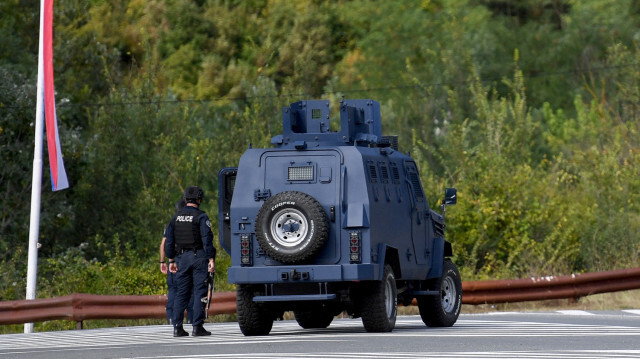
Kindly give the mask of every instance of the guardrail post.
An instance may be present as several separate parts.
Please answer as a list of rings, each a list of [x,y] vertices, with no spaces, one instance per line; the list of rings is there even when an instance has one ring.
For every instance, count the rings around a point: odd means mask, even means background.
[[[577,304],[582,297],[583,296],[573,296],[575,297],[568,298],[568,302],[571,304]]]

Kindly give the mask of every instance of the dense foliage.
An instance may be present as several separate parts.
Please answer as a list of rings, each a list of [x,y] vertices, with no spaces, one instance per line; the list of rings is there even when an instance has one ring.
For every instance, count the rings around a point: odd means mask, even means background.
[[[268,146],[270,137],[280,133],[280,108],[303,98],[327,98],[336,106],[339,98],[372,98],[381,102],[384,132],[400,134],[400,147],[416,157],[432,207],[436,207],[446,185],[458,187],[459,204],[447,211],[448,234],[464,279],[504,278],[614,269],[637,266],[640,254],[640,67],[637,43],[640,38],[640,2],[633,0],[526,0],[510,2],[486,0],[424,0],[420,1],[154,0],[58,0],[54,9],[54,61],[60,133],[71,188],[51,193],[45,152],[41,215],[38,296],[47,297],[80,292],[112,294],[165,293],[163,278],[156,265],[161,233],[182,190],[193,183],[206,189],[204,208],[214,220],[217,216],[217,173],[222,167],[234,165],[247,146]],[[0,3],[0,195],[0,300],[24,299],[33,153],[39,8],[35,2],[7,0]],[[224,273],[230,259],[219,249],[218,273]],[[218,275],[219,288],[229,290],[224,275]]]

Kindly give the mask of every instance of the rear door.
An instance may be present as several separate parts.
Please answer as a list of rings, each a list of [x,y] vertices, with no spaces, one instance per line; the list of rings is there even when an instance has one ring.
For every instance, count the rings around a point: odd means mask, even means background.
[[[325,151],[283,151],[265,153],[261,161],[264,168],[264,187],[261,191],[269,196],[286,191],[297,191],[305,193],[315,198],[323,207],[329,221],[330,227],[329,238],[325,247],[316,258],[317,263],[337,263],[340,259],[340,247],[339,243],[340,225],[340,212],[339,208],[341,155],[338,151],[329,150]]]
[[[224,168],[219,172],[218,179],[218,208],[219,240],[222,247],[229,254],[231,250],[231,231],[230,210],[237,173],[237,168]]]

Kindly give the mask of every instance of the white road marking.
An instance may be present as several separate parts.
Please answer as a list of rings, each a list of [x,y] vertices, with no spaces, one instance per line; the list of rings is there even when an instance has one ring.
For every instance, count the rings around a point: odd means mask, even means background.
[[[329,328],[320,330],[303,330],[294,320],[275,322],[270,335],[259,337],[246,337],[241,334],[237,323],[206,323],[205,327],[212,331],[212,336],[197,338],[172,338],[172,326],[146,326],[122,328],[93,329],[0,335],[0,359],[9,358],[16,354],[74,351],[84,350],[88,347],[103,350],[132,347],[138,345],[187,346],[197,343],[215,346],[293,343],[327,343],[348,342],[363,337],[374,339],[385,336],[399,336],[407,338],[470,337],[590,337],[615,336],[640,337],[640,327],[602,325],[594,324],[574,324],[508,320],[502,317],[487,317],[464,319],[481,315],[462,315],[454,327],[419,330],[425,326],[419,316],[398,316],[395,330],[391,333],[366,333],[360,320],[336,319]],[[524,351],[450,352],[341,353],[278,353],[212,354],[189,356],[199,359],[229,357],[227,358],[285,359],[312,358],[421,358],[425,357],[446,358],[534,358],[547,357],[584,359],[582,358],[640,357],[640,350],[613,350],[593,351],[583,350],[579,351]],[[579,311],[558,311],[558,315],[596,315],[593,313]],[[640,310],[623,310],[630,315],[640,315]],[[161,357],[135,357],[135,359],[162,358]]]
[[[489,312],[487,313],[480,313],[478,314],[495,315],[509,315],[518,314],[518,312]]]
[[[640,350],[564,350],[560,351],[497,351],[473,352],[409,352],[383,353],[375,352],[355,353],[351,352],[333,353],[255,353],[190,355],[189,358],[202,359],[234,358],[251,359],[300,359],[309,358],[313,359],[334,358],[354,359],[369,358],[392,359],[421,358],[450,358],[448,359],[463,358],[539,358],[587,359],[598,358],[638,358],[640,355]],[[154,356],[146,356],[142,357],[124,357],[119,359],[157,359],[160,357]],[[163,356],[163,358],[172,359],[186,358],[183,356]]]
[[[556,312],[567,315],[589,315],[595,315],[594,313],[586,312],[588,311],[578,310],[560,310],[556,311]]]

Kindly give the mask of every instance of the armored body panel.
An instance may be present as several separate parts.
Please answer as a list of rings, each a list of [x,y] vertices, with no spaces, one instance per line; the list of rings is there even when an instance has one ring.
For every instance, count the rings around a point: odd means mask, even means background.
[[[407,303],[417,297],[423,318],[439,318],[434,321],[424,320],[427,325],[453,325],[457,318],[461,301],[461,282],[456,267],[445,257],[452,256],[451,246],[444,238],[444,216],[429,208],[420,180],[417,165],[410,156],[397,150],[397,138],[381,136],[380,104],[372,100],[343,100],[340,105],[341,131],[330,132],[329,101],[301,101],[283,109],[283,134],[272,138],[273,149],[248,149],[243,155],[237,168],[225,168],[219,173],[220,193],[220,243],[233,259],[227,274],[229,281],[238,285],[238,311],[241,330],[247,335],[268,334],[274,319],[291,309],[302,327],[328,326],[335,314],[346,310],[352,317],[361,317],[368,331],[391,331],[394,325],[397,301]],[[455,204],[455,190],[449,190],[448,203]]]

